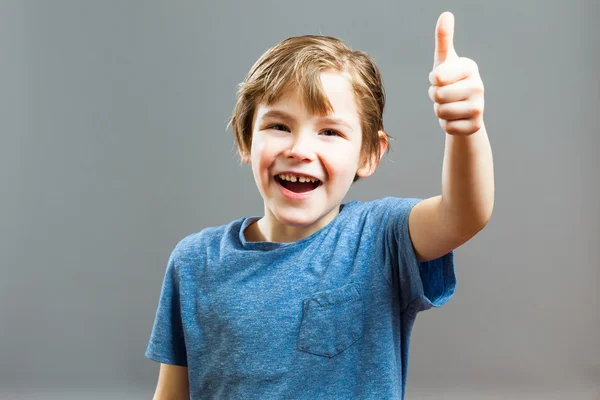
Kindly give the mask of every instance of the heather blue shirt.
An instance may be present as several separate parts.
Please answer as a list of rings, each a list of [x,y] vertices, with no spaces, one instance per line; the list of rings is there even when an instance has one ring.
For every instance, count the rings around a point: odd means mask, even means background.
[[[223,226],[208,228],[180,240],[169,258],[155,319],[145,357],[162,363],[187,366],[192,399],[403,399],[406,383],[411,333],[417,312],[442,305],[452,297],[456,283],[452,252],[438,259],[423,263],[417,262],[408,232],[408,216],[412,207],[420,200],[388,197],[370,202],[354,201],[341,205],[340,212],[328,225],[308,237],[292,243],[262,242],[247,242],[242,231],[259,217],[242,218]]]

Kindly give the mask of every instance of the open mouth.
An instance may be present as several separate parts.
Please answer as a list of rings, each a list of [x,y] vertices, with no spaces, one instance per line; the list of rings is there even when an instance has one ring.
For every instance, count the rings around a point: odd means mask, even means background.
[[[321,181],[317,180],[313,181],[307,180],[303,182],[297,179],[294,181],[287,179],[282,179],[280,175],[275,176],[275,181],[279,184],[286,189],[295,193],[304,193],[309,192],[314,190],[321,185]]]

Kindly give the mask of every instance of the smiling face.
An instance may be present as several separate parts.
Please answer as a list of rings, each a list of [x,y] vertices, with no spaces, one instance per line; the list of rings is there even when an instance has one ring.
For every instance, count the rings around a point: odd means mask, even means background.
[[[251,164],[254,178],[265,205],[265,217],[259,221],[258,228],[266,240],[283,242],[298,240],[317,231],[329,223],[338,214],[341,201],[349,189],[356,174],[363,178],[373,173],[374,167],[360,167],[362,136],[359,115],[352,88],[346,75],[333,71],[323,71],[320,75],[323,91],[332,106],[332,112],[324,116],[312,114],[305,105],[299,92],[295,90],[288,92],[277,101],[268,105],[264,103],[258,104],[254,115],[250,156],[245,160]]]

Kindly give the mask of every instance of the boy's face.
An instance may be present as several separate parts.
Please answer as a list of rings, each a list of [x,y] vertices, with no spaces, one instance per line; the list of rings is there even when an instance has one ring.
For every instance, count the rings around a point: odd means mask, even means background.
[[[306,108],[297,91],[291,91],[271,105],[259,104],[254,114],[252,144],[249,160],[257,186],[265,202],[265,219],[272,224],[309,228],[309,234],[318,230],[329,223],[338,213],[340,203],[352,184],[355,174],[364,177],[371,174],[372,170],[359,167],[362,133],[354,94],[347,77],[337,72],[321,72],[322,85],[334,111],[326,116],[313,115]],[[303,182],[305,177],[309,178],[309,182]]]

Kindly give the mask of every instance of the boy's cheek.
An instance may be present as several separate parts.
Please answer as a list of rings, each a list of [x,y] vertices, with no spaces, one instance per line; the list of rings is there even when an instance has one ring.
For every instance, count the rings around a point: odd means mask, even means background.
[[[349,155],[345,153],[340,152],[329,158],[326,164],[327,173],[331,175],[329,179],[342,180],[346,180],[349,176],[352,180],[358,168],[358,162],[352,162],[348,161],[354,159],[353,155]]]

